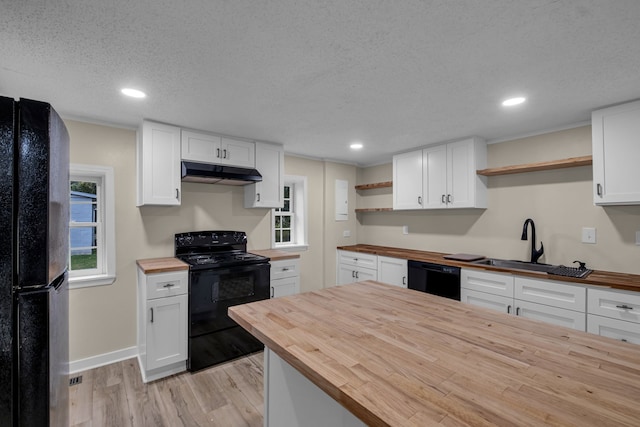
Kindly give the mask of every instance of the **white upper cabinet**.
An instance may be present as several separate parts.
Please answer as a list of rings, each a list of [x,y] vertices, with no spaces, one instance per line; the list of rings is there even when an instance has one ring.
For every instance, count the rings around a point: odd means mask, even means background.
[[[640,144],[638,140],[640,133],[640,101],[634,102],[594,111],[592,115],[592,137],[594,204],[599,205],[623,205],[640,204],[640,169],[638,159],[640,159]]]
[[[181,191],[180,146],[180,127],[147,121],[143,121],[137,136],[137,206],[148,205],[180,205]]]
[[[284,151],[282,145],[256,142],[255,147],[256,168],[262,176],[262,181],[244,186],[245,196],[245,208],[283,208],[284,172]]]
[[[182,130],[181,141],[181,156],[182,160],[204,163],[212,163],[251,168],[256,168],[255,157],[255,144],[251,142],[223,137],[210,134],[186,130]]]
[[[394,210],[459,208],[487,208],[486,177],[477,175],[476,170],[486,168],[486,142],[478,138],[470,138],[465,140],[429,147],[417,151],[396,155],[393,159],[393,194]]]

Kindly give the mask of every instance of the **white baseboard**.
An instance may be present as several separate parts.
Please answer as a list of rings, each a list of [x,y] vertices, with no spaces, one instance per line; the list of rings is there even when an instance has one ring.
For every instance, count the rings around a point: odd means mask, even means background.
[[[75,374],[75,373],[91,369],[117,362],[131,358],[136,357],[138,353],[136,345],[131,347],[82,359],[69,362],[69,370],[70,374]]]

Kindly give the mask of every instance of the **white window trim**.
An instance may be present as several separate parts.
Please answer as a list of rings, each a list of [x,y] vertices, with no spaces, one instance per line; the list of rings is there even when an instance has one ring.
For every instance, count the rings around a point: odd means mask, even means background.
[[[295,224],[302,224],[302,227],[298,226],[295,229],[295,243],[287,244],[276,244],[275,239],[275,229],[274,225],[276,213],[274,208],[271,211],[271,248],[286,251],[293,251],[306,250],[308,247],[308,226],[307,203],[308,195],[307,176],[284,175],[284,185],[293,184],[295,191],[293,199],[295,204],[293,208],[294,212]]]
[[[102,254],[104,254],[104,273],[98,274],[73,277],[69,277],[69,289],[73,289],[97,286],[109,285],[115,282],[116,276],[115,226],[115,207],[114,184],[114,172],[112,167],[105,166],[78,164],[71,163],[70,166],[70,176],[77,176],[96,177],[102,179],[103,207],[103,221],[104,229]]]

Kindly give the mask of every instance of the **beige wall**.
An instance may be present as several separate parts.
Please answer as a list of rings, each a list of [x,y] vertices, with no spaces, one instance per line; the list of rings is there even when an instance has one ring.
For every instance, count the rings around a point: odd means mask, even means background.
[[[488,208],[484,210],[467,209],[432,211],[414,211],[359,214],[358,242],[434,251],[475,253],[487,256],[527,260],[530,253],[530,243],[519,240],[524,220],[529,217],[535,220],[538,241],[544,241],[545,253],[542,262],[570,265],[575,258],[586,261],[588,266],[598,269],[640,274],[640,246],[635,246],[635,231],[640,229],[640,206],[597,207],[593,205],[591,166],[575,168],[488,177]],[[591,154],[591,132],[590,125],[578,128],[495,144],[488,145],[488,166],[494,167],[579,156]],[[392,164],[361,170],[358,175],[358,184],[391,180]],[[381,189],[379,194],[360,192],[358,202],[362,207],[392,206],[392,191]],[[595,227],[597,231],[597,244],[581,244],[581,227]],[[402,235],[402,225],[409,225],[409,235]]]
[[[70,290],[70,360],[74,361],[136,346],[136,259],[170,256],[174,253],[173,235],[178,232],[213,229],[235,229],[247,231],[249,249],[263,249],[271,246],[271,209],[244,209],[243,204],[243,187],[189,183],[182,183],[182,205],[174,207],[136,207],[135,131],[66,120],[71,140],[71,162],[112,166],[115,174],[116,224],[116,281],[112,285]],[[335,178],[348,179],[351,186],[355,181],[355,167],[287,156],[285,160],[285,174],[307,176],[308,194],[309,248],[301,252],[301,292],[321,289],[325,283],[335,283],[335,271],[328,274],[324,268],[324,259],[331,259],[335,265],[335,245],[355,243],[356,226],[354,216],[350,215],[349,227],[353,237],[349,239],[340,239],[343,227],[332,219],[325,222],[326,207],[333,210],[333,182]],[[326,197],[332,202],[325,202],[325,187],[329,192]]]

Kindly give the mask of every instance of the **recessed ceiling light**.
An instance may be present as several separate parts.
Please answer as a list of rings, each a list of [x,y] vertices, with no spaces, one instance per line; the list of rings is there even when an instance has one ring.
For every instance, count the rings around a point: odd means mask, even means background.
[[[131,88],[123,88],[122,90],[121,88],[121,93],[127,96],[135,98],[145,98],[146,94],[143,92],[139,90]]]
[[[353,150],[358,150],[363,148],[363,144],[359,142],[355,142],[351,144],[350,147]]]
[[[527,98],[523,97],[513,97],[515,98],[510,98],[503,101],[502,104],[504,106],[513,106],[521,104],[525,102]]]

